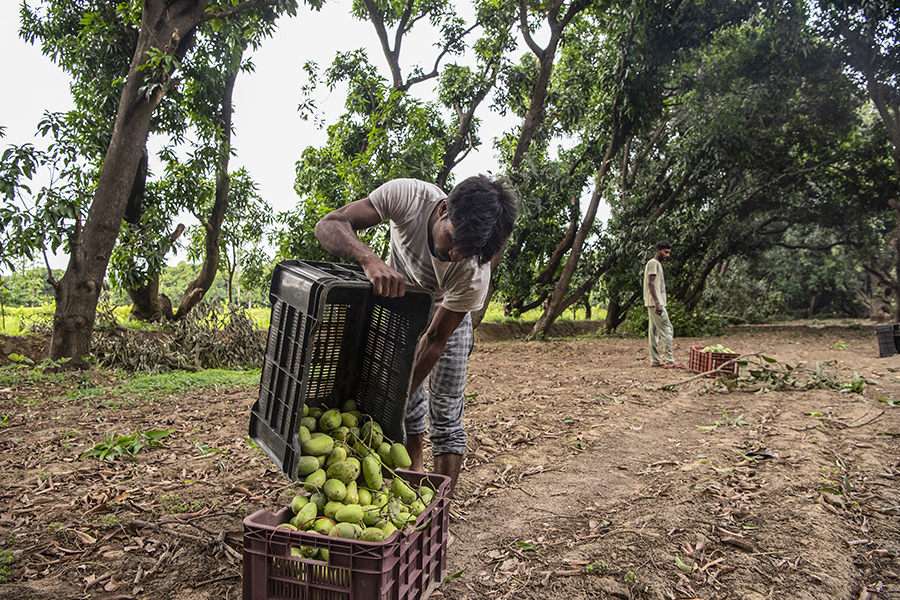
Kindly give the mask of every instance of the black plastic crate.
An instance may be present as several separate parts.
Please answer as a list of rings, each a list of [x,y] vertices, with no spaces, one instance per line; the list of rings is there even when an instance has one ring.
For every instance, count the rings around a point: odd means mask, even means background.
[[[297,480],[297,459],[301,454],[298,434],[303,404],[341,408],[347,400],[354,399],[360,410],[374,418],[393,441],[406,441],[403,425],[418,341],[428,325],[433,305],[433,294],[425,289],[408,287],[404,296],[397,298],[376,297],[361,268],[354,265],[293,260],[278,263],[273,274],[270,291],[272,313],[258,399],[251,410],[249,435],[289,478]]]
[[[879,357],[888,357],[898,353],[898,347],[897,342],[900,337],[900,324],[876,325],[876,331],[879,349]]]

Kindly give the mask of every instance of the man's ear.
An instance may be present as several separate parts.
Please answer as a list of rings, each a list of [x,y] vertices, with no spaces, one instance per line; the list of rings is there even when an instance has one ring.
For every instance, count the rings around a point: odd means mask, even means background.
[[[441,201],[441,203],[438,208],[440,220],[448,216],[448,202],[446,198]]]

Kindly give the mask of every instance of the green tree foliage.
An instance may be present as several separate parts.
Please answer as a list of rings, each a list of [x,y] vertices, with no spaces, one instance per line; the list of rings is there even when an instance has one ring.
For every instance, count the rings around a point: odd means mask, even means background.
[[[307,148],[298,162],[295,189],[300,199],[296,209],[278,216],[283,229],[275,237],[279,258],[329,259],[313,235],[314,225],[323,215],[347,203],[367,196],[369,192],[390,179],[409,177],[431,181],[442,187],[452,183],[451,171],[473,149],[480,145],[476,112],[493,87],[512,42],[510,23],[512,16],[508,8],[485,2],[478,5],[475,25],[466,25],[447,1],[437,0],[429,2],[387,3],[364,1],[354,3],[353,15],[371,22],[381,43],[391,78],[383,77],[362,50],[339,53],[321,77],[316,64],[305,65],[310,82],[307,89],[310,94],[321,85],[331,90],[346,85],[345,114],[327,128],[329,141],[321,148]],[[403,40],[414,26],[430,26],[436,29],[439,39],[431,70],[416,65],[407,76],[401,67],[400,54]],[[483,33],[472,46],[476,67],[443,62],[467,50],[464,40],[478,27]],[[424,102],[411,94],[411,87],[437,78],[437,101]],[[363,234],[365,241],[384,256],[387,251],[386,228],[382,227]],[[315,104],[309,97],[303,105],[307,117],[315,112]]]
[[[864,90],[876,110],[891,146],[889,155],[894,167],[895,187],[900,186],[900,76],[900,28],[900,6],[890,0],[835,1],[831,0],[819,0],[815,23],[822,36],[833,43],[841,53],[844,64],[853,76],[860,90]],[[887,204],[894,214],[894,226],[885,233],[892,258],[891,268],[881,268],[871,263],[866,268],[891,290],[894,306],[893,321],[900,320],[900,204],[895,194]]]
[[[227,299],[230,304],[241,300],[237,296],[235,285],[244,287],[249,292],[254,287],[259,287],[261,275],[252,275],[256,269],[261,269],[260,262],[266,263],[267,257],[263,244],[269,227],[273,224],[272,208],[259,194],[257,186],[245,169],[241,169],[230,175],[228,211],[225,215],[220,234],[220,251],[219,272],[223,277],[228,294]],[[201,260],[205,256],[206,230],[201,226],[196,226],[189,229],[188,258],[193,261]],[[243,277],[244,266],[249,264],[251,276]]]
[[[19,263],[16,270],[2,278],[4,305],[8,307],[34,307],[52,304],[54,290],[48,279],[46,268],[41,268],[34,264]],[[54,270],[54,275],[57,279],[63,274],[60,270]]]

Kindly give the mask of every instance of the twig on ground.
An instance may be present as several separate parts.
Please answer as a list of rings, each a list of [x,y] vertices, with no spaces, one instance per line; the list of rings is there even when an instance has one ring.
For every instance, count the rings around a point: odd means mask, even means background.
[[[659,391],[683,384],[702,378],[706,378],[709,374],[721,372],[727,367],[729,367],[736,362],[739,362],[752,357],[761,357],[762,355],[758,353],[743,355],[725,362],[715,369],[707,372],[700,373],[678,382],[666,384],[662,386],[652,387],[643,386],[646,391]]]

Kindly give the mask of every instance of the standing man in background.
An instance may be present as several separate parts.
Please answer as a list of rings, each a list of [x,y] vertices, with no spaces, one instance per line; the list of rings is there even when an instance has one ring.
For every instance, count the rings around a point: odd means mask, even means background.
[[[316,236],[324,248],[332,254],[361,266],[376,295],[394,297],[404,296],[406,286],[411,284],[434,291],[437,306],[431,321],[418,346],[405,422],[407,436],[406,445],[415,472],[424,472],[423,446],[426,427],[432,446],[435,472],[451,478],[450,495],[451,499],[461,469],[467,438],[462,423],[467,361],[474,344],[473,328],[470,313],[481,309],[487,301],[491,258],[502,249],[512,230],[518,208],[517,198],[502,181],[480,175],[468,178],[456,185],[447,196],[436,185],[413,179],[399,179],[385,183],[363,199],[352,202],[324,216],[316,225]],[[355,232],[384,222],[390,221],[390,254],[386,263],[358,239]]]
[[[676,368],[685,369],[684,365],[675,362],[673,351],[673,329],[666,308],[666,289],[662,263],[670,257],[672,247],[668,240],[659,240],[654,247],[656,255],[645,264],[643,279],[643,292],[645,305],[648,309],[649,320],[648,337],[651,367]],[[658,346],[661,337],[665,356],[665,363],[660,361]]]

